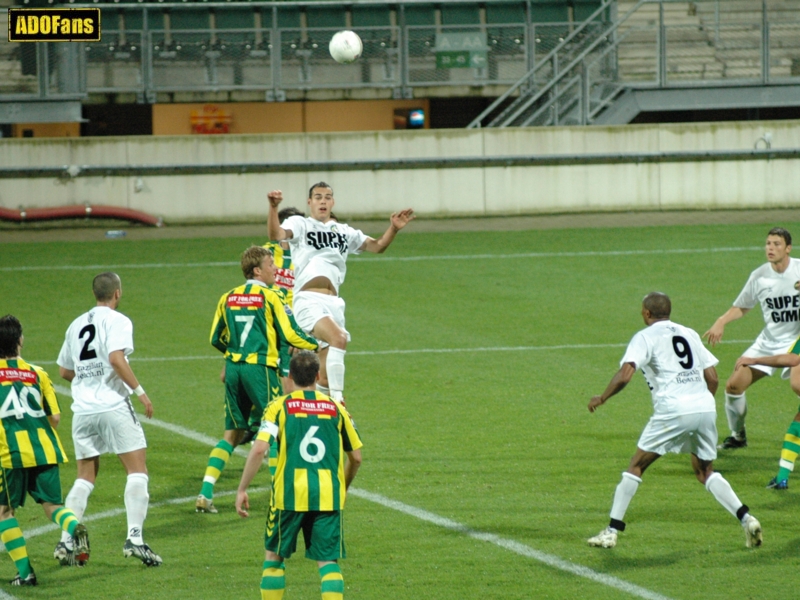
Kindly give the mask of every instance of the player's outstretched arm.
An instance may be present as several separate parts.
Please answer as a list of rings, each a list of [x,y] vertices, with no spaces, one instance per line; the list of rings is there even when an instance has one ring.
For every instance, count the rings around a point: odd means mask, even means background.
[[[267,225],[268,231],[268,236],[271,241],[281,241],[285,239],[289,239],[293,237],[291,232],[280,227],[280,223],[278,215],[278,207],[283,199],[281,190],[272,190],[267,196],[269,204],[269,208]]]
[[[244,518],[249,516],[249,499],[247,494],[247,490],[254,477],[258,472],[270,445],[266,442],[260,439],[256,439],[248,456],[242,475],[237,491],[236,506],[237,513]]]
[[[724,333],[724,329],[727,324],[742,317],[750,310],[737,307],[732,307],[716,320],[710,329],[704,333],[702,337],[707,339],[709,345],[714,346],[722,339]]]
[[[379,239],[367,238],[361,249],[373,253],[384,253],[394,239],[397,233],[416,217],[412,209],[409,208],[392,214],[390,218],[390,226]]]
[[[748,366],[755,365],[761,365],[773,367],[794,367],[800,365],[800,356],[789,353],[771,356],[755,357],[741,357],[736,361],[735,370]]]
[[[597,396],[593,396],[588,405],[589,412],[594,412],[599,406],[603,404],[612,396],[616,394],[623,389],[631,381],[636,369],[634,363],[626,362],[612,378],[603,394]]]
[[[109,362],[114,370],[121,379],[136,393],[139,400],[143,405],[145,410],[145,414],[148,419],[152,417],[154,412],[152,403],[147,395],[141,387],[128,362],[125,358],[123,350],[116,350],[109,353]]]

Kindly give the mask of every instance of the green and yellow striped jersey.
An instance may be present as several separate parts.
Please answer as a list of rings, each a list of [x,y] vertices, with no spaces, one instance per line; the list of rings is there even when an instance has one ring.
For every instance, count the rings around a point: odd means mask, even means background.
[[[316,350],[319,344],[313,337],[306,335],[288,315],[279,295],[273,290],[252,280],[247,282],[222,295],[218,303],[211,329],[210,342],[231,361],[277,367],[279,360],[279,345],[287,344],[303,349]]]
[[[0,466],[7,469],[32,467],[67,462],[66,454],[58,436],[46,416],[60,414],[58,404],[50,378],[44,370],[37,366],[28,363],[21,358],[0,360],[0,460]]]
[[[346,453],[358,449],[363,445],[349,414],[342,404],[319,392],[299,390],[273,401],[266,408],[257,439],[270,443],[277,438],[278,444],[278,460],[273,482],[272,504],[275,508],[299,512],[340,510],[344,508],[346,491],[344,469]]]
[[[276,269],[275,281],[277,286],[285,290],[285,302],[289,307],[293,307],[293,293],[295,277],[294,274],[294,265],[292,261],[291,253],[290,249],[284,249],[279,242],[268,242],[262,246],[271,251]]]

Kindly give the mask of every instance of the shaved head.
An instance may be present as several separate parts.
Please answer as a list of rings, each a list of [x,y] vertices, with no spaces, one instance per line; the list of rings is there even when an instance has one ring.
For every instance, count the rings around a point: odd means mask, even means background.
[[[643,298],[643,307],[650,312],[651,316],[656,319],[665,319],[670,317],[671,311],[671,302],[669,298],[666,294],[659,292],[651,292]]]

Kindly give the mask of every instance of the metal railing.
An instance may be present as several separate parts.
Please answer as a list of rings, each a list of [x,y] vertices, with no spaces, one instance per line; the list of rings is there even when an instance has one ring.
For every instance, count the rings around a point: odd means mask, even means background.
[[[768,3],[764,0],[758,5],[761,10],[731,14],[729,19],[720,19],[720,12],[727,9],[716,0],[707,2],[679,3],[666,0],[640,0],[614,23],[606,24],[571,57],[565,44],[537,62],[532,70],[471,123],[470,127],[491,127],[590,124],[626,89],[663,89],[683,87],[705,87],[795,84],[800,83],[800,20],[793,22],[771,15]],[[547,81],[536,80],[537,74],[550,72]],[[689,22],[669,22],[676,15]],[[800,18],[800,6],[792,17]]]

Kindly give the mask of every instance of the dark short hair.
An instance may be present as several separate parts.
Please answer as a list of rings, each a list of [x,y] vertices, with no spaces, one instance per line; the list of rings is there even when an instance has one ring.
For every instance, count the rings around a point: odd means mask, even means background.
[[[279,223],[283,222],[287,219],[292,216],[298,216],[305,217],[305,213],[294,207],[287,207],[278,212]]]
[[[312,198],[313,194],[313,191],[317,188],[327,188],[331,189],[331,193],[333,194],[333,190],[332,186],[327,183],[323,181],[314,184],[310,187],[309,192],[308,198]]]
[[[291,359],[289,375],[296,385],[300,387],[308,387],[314,384],[320,368],[320,364],[318,356],[314,353],[306,350],[302,350],[295,353]]]
[[[787,246],[791,246],[792,242],[791,234],[785,229],[781,227],[776,227],[769,230],[768,236],[778,236],[783,238]]]
[[[20,342],[23,331],[20,321],[12,315],[8,314],[0,318],[0,359],[5,359],[17,356]]]
[[[670,299],[666,294],[659,292],[650,292],[643,300],[643,305],[650,313],[652,317],[658,319],[669,318],[671,311],[671,303]]]
[[[244,277],[248,279],[252,279],[254,275],[254,269],[261,266],[263,259],[268,255],[272,256],[272,252],[268,249],[257,245],[252,245],[243,252],[241,258],[241,267]]]
[[[97,301],[103,302],[111,300],[113,298],[115,291],[121,289],[121,281],[118,275],[112,272],[104,272],[96,276],[93,281],[92,287],[94,295]]]

